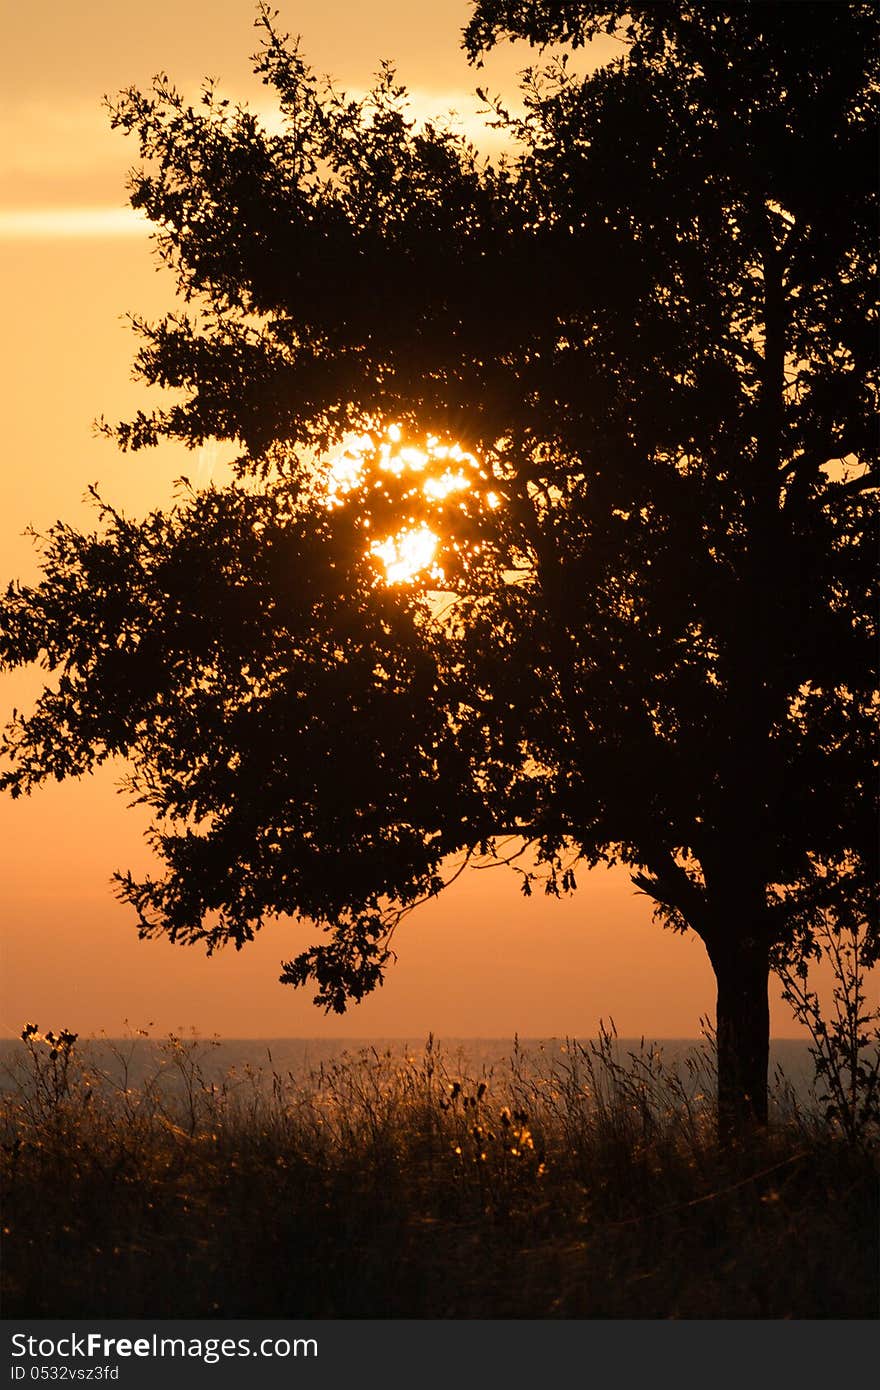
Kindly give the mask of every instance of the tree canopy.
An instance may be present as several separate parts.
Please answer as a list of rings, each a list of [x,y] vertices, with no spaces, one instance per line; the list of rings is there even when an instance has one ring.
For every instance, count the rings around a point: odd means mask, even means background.
[[[0,618],[0,663],[44,662],[54,677],[32,713],[15,717],[6,732],[4,784],[16,794],[124,753],[132,795],[152,808],[162,876],[119,882],[145,933],[240,947],[271,916],[306,918],[324,933],[283,968],[286,981],[317,981],[319,1002],[340,1009],[379,982],[400,912],[441,889],[451,863],[531,842],[551,893],[572,889],[576,863],[625,862],[666,923],[701,935],[716,971],[722,1088],[760,1113],[766,1072],[767,970],[772,951],[809,951],[813,914],[829,909],[874,921],[875,517],[877,15],[873,5],[481,3],[464,36],[473,59],[502,36],[581,45],[602,31],[621,38],[620,57],[579,78],[563,57],[539,62],[524,74],[519,114],[485,95],[510,149],[490,161],[450,122],[417,124],[391,67],[357,100],[319,80],[265,9],[256,67],[281,108],[277,131],[207,87],[191,105],[165,77],[116,99],[111,120],[140,145],[130,198],[157,226],[157,253],[174,270],[183,307],[157,323],[137,322],[139,377],[172,392],[171,402],[107,429],[126,450],[168,439],[229,441],[235,476],[136,522],[103,503],[93,534],[60,524],[44,539],[42,582],[9,587]],[[425,561],[391,582],[388,544],[422,536]]]

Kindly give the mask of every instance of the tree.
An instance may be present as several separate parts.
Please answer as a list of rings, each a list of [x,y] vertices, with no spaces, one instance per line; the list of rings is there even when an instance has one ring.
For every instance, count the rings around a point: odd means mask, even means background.
[[[876,481],[873,131],[877,114],[876,14],[872,5],[482,3],[465,34],[474,58],[501,34],[582,44],[602,29],[622,39],[620,58],[580,80],[561,58],[525,73],[520,117],[489,103],[512,142],[508,157],[488,162],[449,124],[416,125],[391,68],[357,102],[320,83],[265,9],[257,70],[277,96],[284,124],[276,134],[208,88],[194,108],[164,79],[118,98],[112,120],[141,145],[131,200],[158,226],[158,254],[175,269],[184,308],[156,324],[138,322],[137,371],[147,383],[176,389],[173,404],[108,429],[127,450],[171,439],[235,441],[235,477],[135,523],[102,502],[93,534],[58,525],[44,541],[42,582],[8,589],[0,655],[5,667],[41,660],[57,675],[29,716],[16,716],[7,731],[5,784],[15,795],[122,753],[131,761],[130,792],[152,808],[163,877],[119,880],[145,934],[241,947],[270,915],[309,919],[325,935],[284,967],[284,981],[318,981],[318,1001],[339,1010],[380,981],[400,914],[442,888],[451,864],[527,842],[547,892],[571,891],[576,863],[625,862],[666,925],[701,936],[718,980],[719,1113],[728,1129],[766,1116],[769,963],[811,949],[811,924],[829,910],[873,923],[874,495]],[[388,569],[395,543],[424,561]]]

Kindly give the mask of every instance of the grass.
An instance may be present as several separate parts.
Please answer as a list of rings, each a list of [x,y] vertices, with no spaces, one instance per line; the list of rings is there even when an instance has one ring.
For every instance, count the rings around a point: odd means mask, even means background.
[[[880,1310],[877,1146],[850,1143],[780,1090],[771,1129],[734,1148],[718,1146],[712,1116],[711,1052],[695,1052],[676,1070],[651,1046],[621,1057],[613,1033],[528,1057],[515,1048],[508,1067],[476,1076],[429,1041],[421,1056],[400,1058],[370,1049],[300,1077],[244,1070],[215,1085],[206,1078],[207,1043],[171,1038],[159,1047],[151,1074],[131,1084],[132,1050],[82,1047],[73,1035],[25,1031],[21,1058],[2,1100],[3,1312],[6,1317],[601,1318],[875,1318]]]

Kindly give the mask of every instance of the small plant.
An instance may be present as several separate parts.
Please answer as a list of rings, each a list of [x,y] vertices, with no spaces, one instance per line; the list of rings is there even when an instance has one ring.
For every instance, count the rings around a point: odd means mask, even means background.
[[[817,990],[811,988],[808,956],[803,955],[794,963],[780,959],[774,968],[783,985],[783,998],[789,1003],[798,1021],[809,1030],[819,1103],[823,1105],[826,1120],[839,1127],[851,1143],[876,1142],[880,1134],[880,1008],[869,1008],[866,996],[867,973],[872,962],[869,935],[865,928],[853,919],[842,923],[832,914],[825,911],[814,925],[815,959],[825,957],[833,971],[832,1014],[826,1019]]]
[[[87,1082],[75,1051],[78,1035],[66,1029],[41,1033],[36,1023],[27,1023],[19,1034],[26,1050],[26,1070],[29,1076],[29,1085],[20,1088],[22,1093],[27,1095],[31,1104],[43,1119],[54,1118],[72,1101],[88,1093]],[[83,1094],[83,1082],[87,1085]]]

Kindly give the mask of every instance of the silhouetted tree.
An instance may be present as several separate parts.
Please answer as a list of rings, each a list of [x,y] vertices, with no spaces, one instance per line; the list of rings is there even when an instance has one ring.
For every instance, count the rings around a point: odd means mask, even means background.
[[[320,924],[326,936],[283,967],[285,981],[317,980],[319,1002],[339,1010],[380,981],[399,913],[442,887],[451,862],[531,841],[537,866],[520,871],[556,893],[573,889],[576,863],[624,862],[666,925],[700,935],[716,973],[720,1109],[727,1125],[766,1116],[768,972],[773,952],[807,952],[815,913],[870,917],[874,846],[872,753],[874,570],[872,515],[877,18],[873,4],[494,4],[485,0],[465,34],[472,57],[505,34],[580,44],[602,30],[621,38],[620,57],[581,80],[559,59],[525,74],[521,116],[490,103],[511,144],[507,158],[485,161],[451,125],[416,125],[390,67],[365,99],[352,101],[316,79],[265,10],[257,70],[278,97],[283,121],[276,133],[208,88],[193,107],[166,80],[119,97],[112,121],[141,143],[131,201],[158,225],[158,253],[176,272],[184,309],[156,324],[139,323],[138,375],[176,392],[171,404],[111,429],[123,449],[169,439],[235,441],[235,477],[135,523],[104,504],[94,535],[58,525],[44,541],[43,582],[8,590],[0,651],[6,667],[41,660],[56,674],[33,713],[10,724],[6,784],[15,794],[125,753],[132,794],[152,807],[163,877],[119,881],[146,934],[241,947],[269,916],[292,915]],[[386,583],[379,543],[427,525],[439,540],[434,558],[406,582]],[[329,487],[322,459],[352,432],[370,434],[360,471]]]

